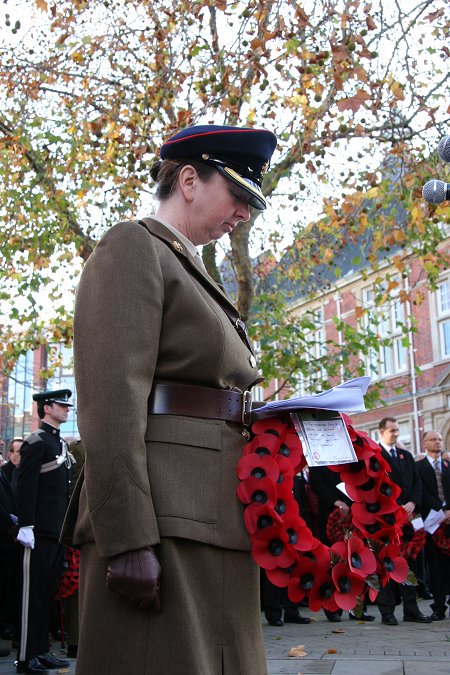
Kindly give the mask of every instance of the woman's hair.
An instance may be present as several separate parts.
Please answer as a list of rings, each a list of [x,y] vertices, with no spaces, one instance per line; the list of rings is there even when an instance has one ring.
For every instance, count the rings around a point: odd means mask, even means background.
[[[156,196],[159,200],[167,199],[173,191],[176,185],[179,174],[182,168],[187,165],[193,166],[201,179],[207,182],[215,171],[215,168],[205,163],[190,159],[178,159],[174,160],[170,159],[157,159],[152,165],[150,169],[150,175],[153,181],[157,183]]]

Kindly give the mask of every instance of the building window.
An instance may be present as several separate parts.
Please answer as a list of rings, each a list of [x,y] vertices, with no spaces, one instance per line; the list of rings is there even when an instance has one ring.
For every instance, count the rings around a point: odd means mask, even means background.
[[[368,312],[364,317],[366,329],[371,329],[375,331],[380,343],[378,349],[370,349],[367,359],[367,367],[372,377],[380,379],[384,377],[403,372],[407,369],[407,349],[405,345],[405,336],[404,329],[405,325],[404,308],[400,300],[395,293],[391,296],[390,300],[383,305],[377,306],[375,302],[375,294],[373,289],[368,288],[363,290],[363,299]]]
[[[324,313],[322,307],[314,313],[314,318],[315,328],[305,332],[304,337],[305,342],[302,346],[303,350],[303,356],[307,361],[309,366],[307,374],[299,373],[297,377],[297,382],[295,392],[296,396],[312,395],[323,389],[322,383],[326,376],[326,370],[323,365],[323,359],[326,354],[326,346],[324,320]]]
[[[440,356],[444,358],[450,356],[450,278],[441,282],[438,287],[436,292],[439,335],[440,349]]]
[[[12,372],[8,379],[7,403],[5,417],[2,421],[2,429],[5,436],[8,439],[18,436],[25,436],[29,434],[31,429],[31,419],[33,384],[33,367],[34,359],[32,350],[20,355],[16,362]]]

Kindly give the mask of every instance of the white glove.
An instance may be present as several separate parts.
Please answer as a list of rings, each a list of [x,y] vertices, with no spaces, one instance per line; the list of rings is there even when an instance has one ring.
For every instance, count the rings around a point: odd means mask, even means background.
[[[17,541],[25,547],[34,549],[35,543],[35,539],[33,530],[34,526],[26,526],[20,528],[17,535]]]

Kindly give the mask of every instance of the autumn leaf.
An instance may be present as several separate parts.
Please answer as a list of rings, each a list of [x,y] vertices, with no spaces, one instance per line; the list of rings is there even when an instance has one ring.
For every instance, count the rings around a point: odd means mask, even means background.
[[[47,12],[48,8],[48,4],[47,4],[46,0],[35,0],[35,3],[38,9],[44,12]]]
[[[345,98],[338,101],[336,105],[341,112],[346,110],[350,110],[356,113],[363,104],[372,97],[368,93],[363,90],[358,90],[356,94],[349,98]]]
[[[293,657],[304,657],[308,654],[305,650],[304,645],[298,645],[296,646],[291,648],[288,653],[288,656]]]
[[[366,18],[366,24],[367,28],[369,31],[374,30],[378,27],[377,26],[372,16],[370,15],[369,14]]]
[[[392,93],[397,100],[405,100],[405,96],[402,85],[395,81],[391,84],[390,89]]]

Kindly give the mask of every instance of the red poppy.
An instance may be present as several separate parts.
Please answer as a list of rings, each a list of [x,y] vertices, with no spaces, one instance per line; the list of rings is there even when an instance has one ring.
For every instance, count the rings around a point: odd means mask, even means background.
[[[283,518],[285,530],[289,538],[289,542],[296,550],[303,551],[310,551],[314,538],[311,531],[307,526],[305,521],[301,517],[294,514],[289,513]]]
[[[352,535],[347,542],[348,556],[347,561],[352,572],[364,579],[376,571],[377,563],[375,556],[371,551],[358,536]]]
[[[272,434],[261,434],[256,436],[244,446],[243,454],[246,455],[255,453],[262,456],[267,455],[275,456],[279,449],[281,441],[278,437]]]
[[[312,560],[302,559],[293,571],[288,584],[288,596],[292,602],[297,603],[301,602],[305,596],[309,594],[313,588],[316,580],[317,570]]]
[[[284,423],[280,421],[277,417],[269,417],[256,421],[252,426],[252,431],[255,436],[260,436],[264,434],[270,434],[279,438],[279,439],[283,439],[287,431],[289,424]]]
[[[338,604],[336,603],[334,595],[335,591],[335,587],[331,577],[329,574],[322,574],[317,577],[315,583],[309,594],[309,606],[311,610],[315,612],[319,611],[322,607],[326,610],[332,612],[336,612],[339,608]]]
[[[372,517],[380,519],[383,515],[390,514],[393,510],[393,500],[390,498],[379,494],[375,502],[354,502],[351,507],[352,513],[360,522],[365,522],[369,523],[372,522]]]
[[[238,463],[238,479],[243,480],[249,476],[253,476],[259,479],[267,477],[275,483],[278,479],[280,471],[277,461],[271,455],[258,455],[257,452],[243,456]]]
[[[263,478],[259,479],[253,476],[249,476],[238,485],[237,492],[239,498],[242,503],[247,504],[254,502],[263,504],[270,501],[274,506],[277,501],[276,489],[274,483],[269,478]]]
[[[284,530],[277,526],[273,526],[262,529],[252,536],[252,554],[255,561],[260,567],[270,570],[276,567],[288,567],[294,563],[297,559],[297,555],[295,549],[290,545],[288,536]]]
[[[284,588],[287,587],[293,571],[295,567],[295,564],[290,565],[292,566],[286,568],[276,567],[270,570],[269,569],[265,570],[266,577],[268,578],[271,583],[278,587]]]
[[[341,479],[345,484],[356,485],[360,485],[366,483],[370,476],[369,476],[366,462],[362,460],[358,460],[358,461],[343,465],[340,465],[340,469],[339,471]]]
[[[405,559],[400,556],[400,550],[399,546],[392,544],[388,544],[381,549],[377,554],[378,559],[380,560],[388,577],[399,583],[404,582],[408,574],[408,565]]]
[[[381,452],[381,447],[377,453],[367,462],[367,471],[369,476],[376,477],[380,476],[384,477],[385,473],[391,470],[389,463],[382,457]]]
[[[284,439],[281,443],[279,447],[278,453],[287,459],[294,468],[296,473],[307,464],[304,457],[302,445],[298,436],[296,433],[287,433]]]
[[[365,583],[362,578],[351,571],[346,562],[339,562],[332,568],[332,578],[335,586],[334,599],[337,605],[342,609],[350,610],[354,608],[357,603],[357,599],[363,592]]]
[[[331,560],[331,549],[315,538],[313,538],[312,546],[310,551],[304,551],[302,557],[306,557],[312,560],[320,570],[324,573],[328,572],[330,566]]]
[[[247,530],[250,534],[253,534],[260,529],[274,525],[282,525],[282,519],[275,510],[272,502],[267,502],[263,504],[256,502],[252,502],[244,509],[244,519]]]
[[[288,490],[292,493],[294,482],[295,468],[290,462],[287,458],[282,455],[277,454],[274,459],[277,465],[279,474],[276,480],[277,484],[283,489]]]

